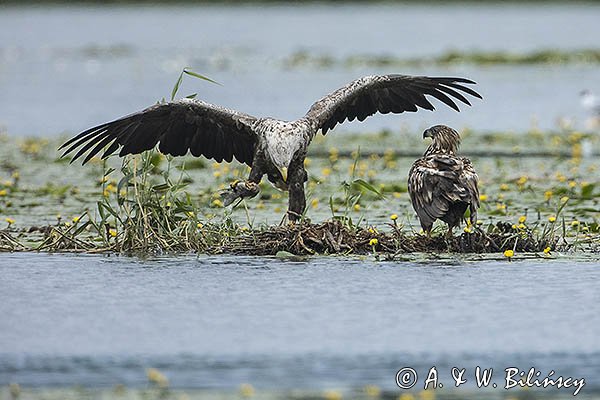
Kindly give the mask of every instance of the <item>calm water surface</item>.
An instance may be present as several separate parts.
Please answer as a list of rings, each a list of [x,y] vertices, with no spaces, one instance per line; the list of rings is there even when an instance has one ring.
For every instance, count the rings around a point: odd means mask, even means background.
[[[434,364],[448,381],[451,366],[536,367],[545,375],[553,368],[558,374],[586,377],[587,390],[600,389],[600,292],[597,287],[600,271],[597,264],[559,261],[531,262],[374,263],[369,261],[316,258],[301,262],[287,262],[270,258],[212,257],[140,260],[116,257],[31,254],[0,254],[0,384],[15,382],[30,386],[81,384],[94,387],[124,383],[138,387],[146,381],[144,369],[151,366],[164,370],[175,387],[230,388],[247,381],[264,388],[325,387],[349,387],[372,383],[393,389],[395,372],[408,364],[423,373]]]
[[[356,387],[369,383],[393,389],[396,370],[411,365],[422,375],[434,364],[441,370],[441,378],[449,381],[449,367],[537,367],[543,376],[553,369],[561,375],[586,378],[586,391],[600,390],[600,315],[599,266],[594,263],[557,261],[533,262],[376,263],[368,261],[317,258],[299,263],[266,258],[221,257],[134,259],[116,257],[31,254],[1,254],[0,263],[0,385],[15,381],[25,386],[110,386],[119,383],[140,387],[146,385],[145,367],[156,367],[167,374],[173,386],[187,388],[234,388],[244,381],[263,388]],[[230,7],[157,6],[131,7],[0,7],[0,124],[11,135],[52,135],[79,130],[147,106],[168,95],[182,67],[189,66],[223,83],[223,87],[186,80],[180,94],[199,92],[202,99],[257,115],[293,118],[301,116],[316,99],[363,74],[393,72],[469,76],[486,99],[459,114],[441,108],[437,112],[372,118],[363,124],[345,124],[339,131],[406,127],[415,130],[438,123],[487,130],[526,130],[536,121],[541,128],[554,127],[559,117],[574,118],[577,125],[586,118],[577,98],[581,88],[599,89],[600,69],[595,66],[426,66],[402,71],[337,65],[328,68],[288,67],[285,61],[298,51],[344,57],[363,54],[403,57],[435,56],[449,50],[506,50],[524,52],[545,48],[568,50],[598,47],[600,35],[600,6],[587,4],[539,5],[445,5],[426,6],[386,5]]]
[[[600,5],[570,3],[566,4],[454,5],[366,5],[248,6],[226,7],[222,6],[38,7],[0,7],[0,124],[12,135],[55,135],[63,132],[72,133],[145,107],[170,94],[173,84],[182,68],[188,66],[221,82],[223,87],[196,81],[186,81],[180,95],[197,92],[204,100],[257,115],[293,119],[302,116],[313,102],[351,80],[366,74],[395,73],[467,76],[476,81],[485,101],[476,101],[473,108],[458,114],[442,106],[434,114],[426,112],[396,116],[372,117],[364,123],[344,124],[338,131],[356,131],[386,128],[397,130],[401,128],[420,129],[439,123],[482,130],[526,130],[535,124],[544,129],[556,126],[557,118],[570,118],[580,127],[587,116],[579,103],[578,92],[586,88],[600,92],[600,69],[597,65],[537,66],[477,66],[473,65],[369,68],[338,65],[329,68],[287,67],[286,60],[299,51],[342,59],[354,55],[391,56],[405,58],[439,55],[450,50],[528,52],[543,49],[571,50],[597,47],[600,40]]]

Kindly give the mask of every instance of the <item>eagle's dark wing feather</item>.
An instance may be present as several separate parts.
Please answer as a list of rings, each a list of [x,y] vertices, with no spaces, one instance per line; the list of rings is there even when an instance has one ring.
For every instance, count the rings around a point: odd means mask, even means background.
[[[151,149],[158,143],[161,153],[177,156],[185,155],[189,150],[195,156],[203,155],[208,158],[212,158],[219,162],[224,161],[231,162],[234,156],[240,162],[252,165],[255,144],[257,139],[253,127],[257,119],[253,116],[196,100],[183,99],[173,102],[154,105],[143,110],[104,124],[88,129],[63,144],[59,149],[65,149],[63,156],[76,152],[72,158],[72,162],[85,155],[83,165],[105,148],[101,157],[105,158],[120,149],[119,155],[136,154]]]
[[[378,112],[383,114],[390,113],[415,112],[420,108],[434,110],[434,106],[427,100],[426,95],[432,96],[455,110],[459,110],[454,98],[470,106],[470,102],[460,91],[481,99],[479,94],[463,84],[474,84],[475,82],[462,78],[440,77],[419,77],[400,75],[386,75],[384,76],[367,76],[354,81],[324,97],[312,105],[306,116],[310,120],[325,134],[339,123],[356,119],[361,121]]]
[[[413,207],[424,226],[431,226],[436,219],[443,219],[449,211],[453,205],[460,202],[471,205],[472,210],[476,210],[479,206],[478,177],[469,159],[446,154],[434,154],[419,159],[414,163],[409,173],[408,188]]]

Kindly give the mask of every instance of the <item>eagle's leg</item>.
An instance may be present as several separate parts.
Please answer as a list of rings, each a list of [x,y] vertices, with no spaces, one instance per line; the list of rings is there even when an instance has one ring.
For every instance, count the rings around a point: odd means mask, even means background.
[[[475,227],[477,223],[477,207],[472,204],[470,204],[470,218],[469,216],[470,225],[473,227]]]
[[[304,153],[295,155],[290,164],[288,170],[288,175],[287,179],[289,195],[288,217],[290,221],[294,222],[299,220],[303,215],[306,205],[306,201],[304,189],[304,184],[307,179],[307,174],[304,168]]]
[[[431,238],[431,231],[433,227],[433,223],[429,224],[423,221],[419,221],[421,222],[422,231],[426,234],[427,238]]]

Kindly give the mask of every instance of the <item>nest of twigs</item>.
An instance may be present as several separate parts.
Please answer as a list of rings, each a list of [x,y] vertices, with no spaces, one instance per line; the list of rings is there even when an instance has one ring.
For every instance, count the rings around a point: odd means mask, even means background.
[[[385,253],[389,254],[423,252],[478,253],[486,253],[501,252],[510,249],[520,252],[540,252],[548,246],[554,251],[557,241],[539,240],[529,235],[523,235],[497,229],[489,233],[479,229],[453,237],[439,236],[407,235],[391,224],[392,230],[388,232],[380,232],[372,229],[357,227],[349,227],[336,220],[317,224],[300,224],[271,227],[263,231],[257,231],[234,238],[220,250],[225,253],[256,255],[274,255],[281,251],[285,251],[297,255],[330,254],[356,254]]]

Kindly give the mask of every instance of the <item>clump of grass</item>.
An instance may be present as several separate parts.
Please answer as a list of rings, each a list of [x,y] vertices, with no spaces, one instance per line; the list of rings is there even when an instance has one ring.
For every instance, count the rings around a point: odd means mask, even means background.
[[[97,203],[97,209],[95,214],[86,211],[72,221],[64,223],[59,222],[45,232],[44,240],[37,250],[60,251],[78,251],[95,252],[108,251],[129,254],[155,254],[179,252],[217,252],[228,239],[242,232],[242,228],[226,215],[220,223],[207,223],[199,218],[200,212],[197,204],[190,194],[186,192],[187,182],[185,169],[179,170],[174,181],[173,176],[174,170],[170,157],[167,161],[166,169],[157,174],[157,152],[149,151],[137,156],[125,157],[120,171],[122,176],[116,186],[107,178],[116,171],[108,168],[102,180],[101,198]]]

